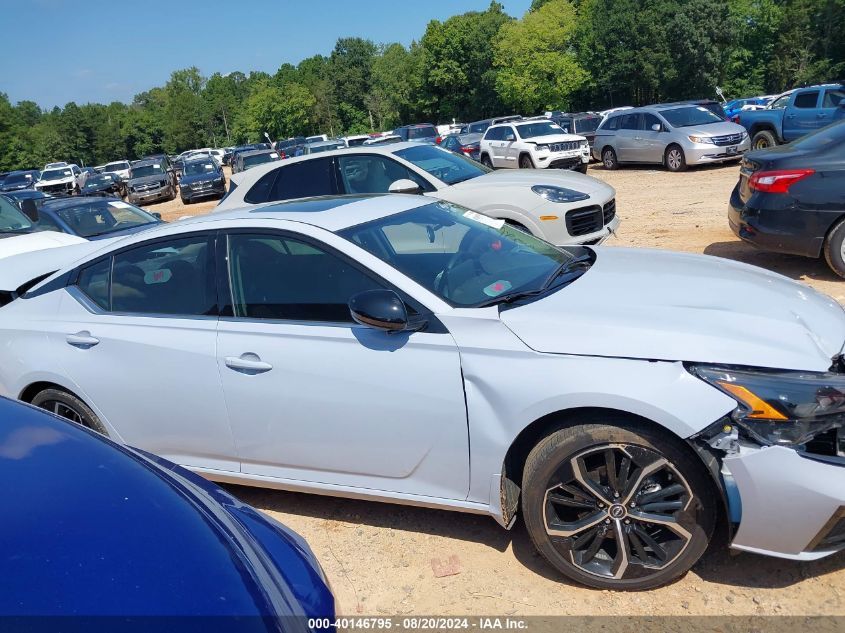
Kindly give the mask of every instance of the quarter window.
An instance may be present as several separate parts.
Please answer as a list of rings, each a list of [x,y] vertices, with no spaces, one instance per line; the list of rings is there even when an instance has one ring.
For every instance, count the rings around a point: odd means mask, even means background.
[[[254,234],[233,234],[228,237],[228,254],[234,315],[241,318],[328,322],[352,322],[348,302],[353,295],[363,291],[381,288],[379,283],[339,256],[307,243],[287,237]]]

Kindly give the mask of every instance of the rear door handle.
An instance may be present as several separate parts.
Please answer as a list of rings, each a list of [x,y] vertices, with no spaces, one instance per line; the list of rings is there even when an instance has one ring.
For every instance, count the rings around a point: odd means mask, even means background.
[[[96,345],[101,341],[93,336],[87,331],[81,331],[74,334],[67,335],[66,342],[74,347],[78,347],[83,349],[87,349]]]
[[[274,367],[269,363],[262,361],[258,355],[253,353],[245,353],[238,357],[231,356],[225,357],[225,365],[231,369],[251,375],[263,373],[271,370]]]

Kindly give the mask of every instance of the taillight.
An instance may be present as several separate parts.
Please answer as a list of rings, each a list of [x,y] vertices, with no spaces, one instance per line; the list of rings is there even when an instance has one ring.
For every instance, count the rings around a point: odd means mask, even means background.
[[[740,120],[740,118],[738,114],[736,115],[734,115],[731,120],[735,123],[739,124]]]
[[[441,136],[437,136],[435,140],[436,144],[441,144],[442,140],[443,140]]]
[[[749,187],[754,190],[762,192],[775,193],[787,193],[792,185],[814,174],[816,170],[810,169],[798,169],[794,170],[784,170],[762,171],[753,173],[749,180]]]
[[[285,159],[287,157],[285,152],[284,151],[280,151],[278,152],[280,160],[281,159]]]
[[[477,147],[469,146],[463,146],[465,147],[461,147],[461,151],[466,154],[470,154],[472,153],[478,149]]]

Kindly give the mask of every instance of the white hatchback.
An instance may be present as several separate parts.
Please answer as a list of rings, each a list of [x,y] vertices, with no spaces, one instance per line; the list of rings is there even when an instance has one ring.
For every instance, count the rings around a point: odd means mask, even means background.
[[[567,133],[556,124],[545,119],[510,122],[491,126],[486,131],[480,143],[480,161],[489,167],[496,168],[545,169],[554,168],[571,169],[586,173],[590,158],[589,143],[585,137]]]
[[[733,548],[800,560],[825,557],[845,549],[845,368],[842,361],[845,315],[837,302],[785,277],[742,264],[705,256],[620,248],[556,247],[473,211],[421,196],[358,196],[310,199],[210,215],[151,229],[84,256],[0,307],[0,394],[22,399],[219,481],[429,506],[490,515],[509,528],[520,510],[535,546],[551,565],[570,578],[593,587],[634,590],[655,587],[682,575],[702,556],[715,529],[730,535]],[[51,438],[27,436],[14,445],[30,451]]]

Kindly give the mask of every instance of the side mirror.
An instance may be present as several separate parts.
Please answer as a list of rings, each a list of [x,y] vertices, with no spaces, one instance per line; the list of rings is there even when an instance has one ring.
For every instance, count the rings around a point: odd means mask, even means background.
[[[406,329],[408,322],[407,312],[404,304],[397,294],[391,290],[379,289],[358,293],[351,298],[348,303],[352,317],[359,324],[390,332],[396,332]]]
[[[151,215],[156,218],[160,220],[162,219],[161,213],[155,212],[154,211]]]
[[[409,179],[400,179],[393,182],[389,187],[388,192],[390,193],[419,194],[422,192],[421,187],[415,182]]]
[[[661,132],[662,130],[662,126],[659,124],[653,124],[651,127],[652,130],[656,132]]]

